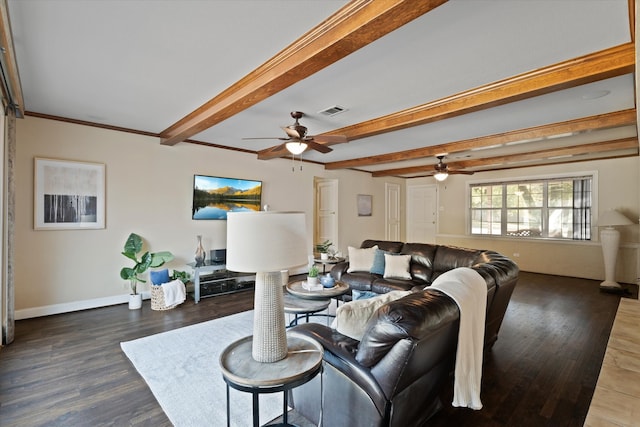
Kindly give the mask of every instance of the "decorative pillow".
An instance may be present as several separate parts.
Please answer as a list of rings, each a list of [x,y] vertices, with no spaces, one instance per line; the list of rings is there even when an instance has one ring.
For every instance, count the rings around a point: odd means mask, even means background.
[[[374,258],[373,264],[370,270],[370,273],[381,275],[385,274],[384,273],[385,265],[385,260],[384,255],[390,252],[378,249],[375,253]]]
[[[337,308],[336,313],[336,317],[332,325],[332,327],[342,334],[357,340],[361,340],[365,332],[368,321],[378,308],[389,302],[403,297],[411,293],[411,291],[392,291],[385,294],[382,294],[372,298],[348,302]]]
[[[378,296],[379,294],[375,292],[369,291],[362,291],[353,289],[352,292],[352,300],[359,300],[372,298]]]
[[[376,245],[370,248],[361,249],[348,246],[349,262],[349,266],[347,272],[349,273],[358,271],[362,271],[369,272],[373,264],[375,254],[378,248]]]
[[[411,255],[393,255],[385,254],[385,263],[384,278],[408,279],[412,278],[409,270]]]
[[[155,285],[160,285],[166,283],[170,281],[168,269],[163,269],[161,270],[151,270],[149,274],[150,274],[150,279],[152,284]]]

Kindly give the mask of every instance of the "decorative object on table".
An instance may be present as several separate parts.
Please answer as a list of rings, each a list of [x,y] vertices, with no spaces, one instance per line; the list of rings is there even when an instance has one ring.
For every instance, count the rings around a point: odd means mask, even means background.
[[[35,157],[34,174],[34,229],[38,230],[55,229],[105,229],[105,164],[40,158]]]
[[[324,242],[316,244],[315,248],[316,250],[320,255],[322,260],[325,260],[329,258],[330,254],[330,250],[333,245],[333,243],[329,240],[325,240]]]
[[[252,356],[256,361],[266,363],[274,362],[284,359],[288,352],[286,336],[282,283],[283,276],[281,270],[304,265],[307,261],[307,247],[305,216],[303,212],[230,212],[227,217],[227,270],[239,272],[256,272]]]
[[[357,197],[357,208],[358,216],[372,216],[372,195],[368,195],[359,194]]]
[[[325,288],[331,288],[335,286],[335,281],[328,272],[327,274],[322,276],[320,279],[321,285]]]
[[[619,231],[613,227],[619,226],[632,225],[633,223],[627,217],[615,210],[606,210],[598,219],[597,226],[602,227],[600,233],[600,238],[603,252],[605,272],[605,279],[600,285],[600,289],[608,291],[623,291],[624,289],[621,285],[616,282],[615,278],[616,262],[617,254],[619,249],[620,235]]]
[[[195,253],[195,261],[197,266],[201,266],[204,265],[204,262],[206,258],[206,253],[202,245],[202,237],[201,235],[197,235],[197,247]]]
[[[307,279],[308,284],[311,286],[317,285],[318,281],[319,270],[317,266],[313,264],[309,267],[309,269]]]
[[[142,253],[143,242],[141,237],[135,233],[131,233],[125,242],[123,255],[134,262],[134,267],[123,267],[120,272],[120,277],[125,280],[129,280],[131,291],[129,305],[129,309],[137,309],[141,308],[142,300],[141,295],[137,293],[137,282],[146,283],[144,279],[139,276],[145,272],[150,268],[160,267],[166,262],[170,261],[174,258],[172,252],[165,251],[153,253],[146,251],[139,258],[139,253]]]
[[[322,291],[324,288],[321,283],[317,282],[312,283],[307,280],[302,282],[302,288],[306,290],[311,292],[316,291]]]

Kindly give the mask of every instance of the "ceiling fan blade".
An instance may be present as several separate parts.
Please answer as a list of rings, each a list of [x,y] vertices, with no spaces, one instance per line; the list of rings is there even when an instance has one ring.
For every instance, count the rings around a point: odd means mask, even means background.
[[[283,150],[287,152],[288,152],[286,149],[286,143],[282,143],[284,144],[277,145],[270,148],[266,149],[266,152],[278,152]]]
[[[344,143],[348,142],[347,136],[343,135],[318,135],[312,137],[315,142],[324,143]]]
[[[334,150],[328,146],[321,144],[320,144],[313,139],[306,139],[302,141],[305,143],[312,149],[325,154],[330,152]]]
[[[250,137],[248,138],[242,138],[242,140],[264,140],[266,139],[277,140],[287,141],[291,138],[275,137]]]
[[[452,170],[448,170],[448,173],[451,174],[458,174],[471,175],[475,173],[472,171],[453,170]]]

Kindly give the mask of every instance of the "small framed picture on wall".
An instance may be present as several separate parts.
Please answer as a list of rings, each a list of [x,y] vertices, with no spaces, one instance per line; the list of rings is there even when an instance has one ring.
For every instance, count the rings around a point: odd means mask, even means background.
[[[38,230],[83,229],[105,229],[105,164],[42,158],[36,157],[34,167],[34,229]]]
[[[358,216],[372,216],[372,195],[367,195],[359,194],[357,197],[357,206]]]

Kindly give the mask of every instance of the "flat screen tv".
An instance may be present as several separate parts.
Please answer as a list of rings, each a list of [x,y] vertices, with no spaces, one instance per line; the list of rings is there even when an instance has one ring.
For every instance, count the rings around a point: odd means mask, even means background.
[[[199,175],[194,175],[192,214],[192,219],[197,220],[227,220],[227,212],[244,211],[259,211],[261,206],[262,182],[253,180],[231,178]]]

